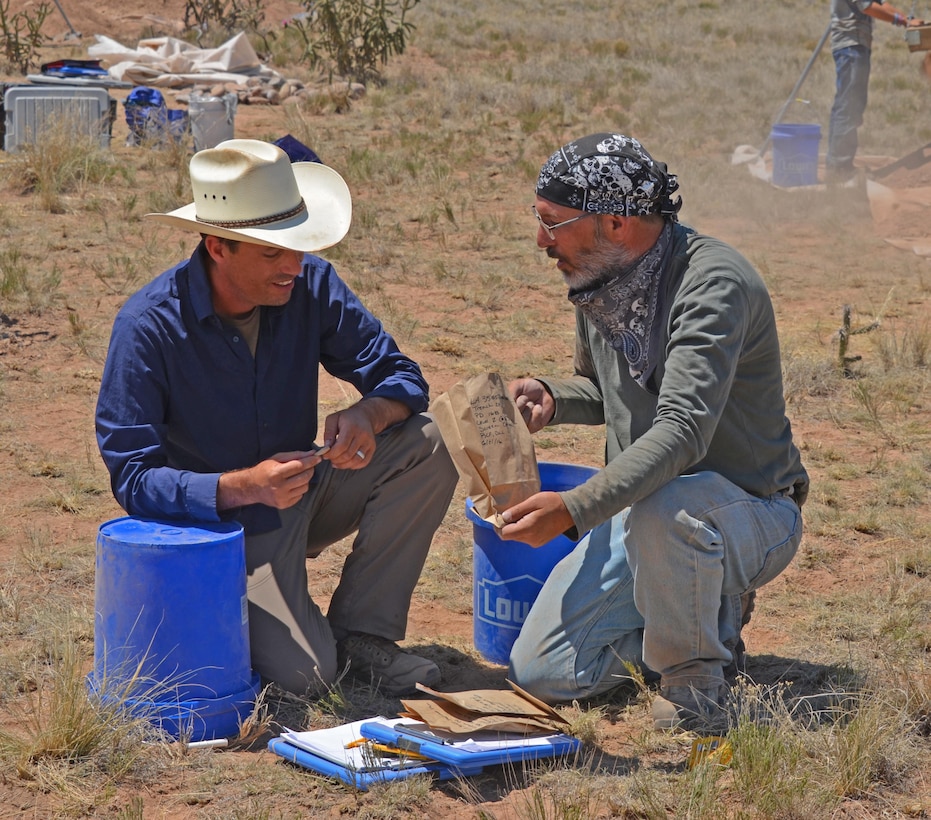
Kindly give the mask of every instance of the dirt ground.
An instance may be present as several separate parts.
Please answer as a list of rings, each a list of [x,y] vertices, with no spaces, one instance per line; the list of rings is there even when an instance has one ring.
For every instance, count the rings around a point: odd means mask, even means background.
[[[69,281],[68,294],[83,292],[62,308],[38,315],[0,315],[0,366],[4,423],[0,460],[2,478],[0,564],[21,563],[23,546],[36,531],[55,544],[93,544],[97,523],[122,514],[110,497],[97,499],[96,517],[67,515],[34,502],[46,493],[58,459],[84,460],[97,475],[102,470],[93,439],[93,409],[99,372],[70,344],[69,313],[111,319],[124,296],[97,288],[82,259],[76,257],[62,273]],[[816,680],[826,666],[806,660],[805,639],[798,631],[818,628],[794,623],[790,602],[793,592],[831,599],[835,591],[859,585],[867,589],[903,547],[895,536],[876,538],[867,529],[832,532],[826,524],[812,541],[806,562],[798,562],[762,592],[757,615],[744,632],[749,651],[748,671],[761,683],[776,683],[790,668],[798,679]],[[808,280],[813,269],[821,264],[822,227],[799,222],[780,234],[766,237],[758,219],[737,217],[701,227],[772,259],[779,284],[775,295],[780,321],[809,329],[828,351],[839,319],[839,297],[829,282],[820,287]],[[460,605],[449,606],[443,598],[415,597],[407,644],[428,647],[443,668],[446,687],[504,686],[504,669],[480,661],[472,650],[472,613]],[[64,13],[85,44],[101,33],[130,46],[151,27],[170,33],[184,13],[182,0],[152,0],[145,14],[127,12],[125,3],[108,0],[80,4],[63,0]],[[792,422],[814,476],[829,474],[830,452],[855,453],[863,462],[876,458],[877,443],[860,430],[845,429],[827,414],[799,414]],[[643,705],[607,704],[599,729],[604,766],[618,765],[645,755],[643,735],[651,730],[648,711]],[[425,816],[452,819],[476,817],[476,803],[499,820],[520,810],[521,798],[506,788],[500,776],[476,779],[477,796],[469,806],[453,788],[435,788]],[[857,213],[864,232],[877,239],[929,240],[926,202],[898,202],[872,220],[863,200]],[[216,801],[209,808],[185,799],[186,783],[146,787],[145,817],[237,816],[235,806]],[[0,817],[44,817],[54,813],[55,797],[39,793],[9,773],[0,773]],[[860,267],[874,269],[877,279],[860,283],[880,302],[888,286],[880,280],[891,259],[907,255],[918,280],[929,275],[928,260],[877,240],[864,245],[876,260]],[[556,438],[544,456],[547,460],[597,464],[601,445],[596,435]],[[423,350],[418,356],[436,393],[464,377],[462,362],[437,350]],[[275,108],[243,106],[237,111],[237,136],[260,136],[281,132],[281,111]],[[564,324],[568,312],[555,271],[552,291],[528,290],[520,296],[542,312],[548,303],[555,322]],[[341,558],[334,550],[316,561],[312,583],[315,596],[324,602]],[[915,775],[916,787],[909,804],[914,817],[931,815],[931,768]],[[299,799],[267,793],[259,797],[266,816],[298,816]],[[282,764],[269,753],[231,750],[216,754],[237,760],[237,770]],[[898,320],[921,319],[927,310],[927,291],[919,284]],[[64,238],[86,232],[80,213],[61,215],[55,225]],[[48,22],[59,48],[75,44],[61,15],[54,11]],[[654,752],[672,769],[680,766],[687,750],[671,742]],[[931,172],[897,180],[893,174],[882,182],[903,189],[931,186]],[[449,306],[424,305],[422,320],[443,328]],[[455,550],[470,538],[465,522],[447,534],[444,548]],[[270,2],[268,18],[283,19],[301,10],[295,3]],[[84,254],[100,254],[112,237],[87,235]],[[327,816],[354,816],[352,797],[334,803]],[[124,151],[125,125],[119,117],[114,129],[113,150]],[[343,396],[337,383],[324,382],[324,400],[337,401]],[[916,422],[928,426],[930,410],[915,407]],[[464,305],[461,310],[481,319],[481,309]],[[133,789],[119,786],[118,792],[128,800]],[[509,360],[520,363],[522,351],[513,350]],[[811,393],[817,392],[819,375],[812,375]],[[818,560],[818,555],[831,552],[830,564]],[[908,513],[927,520],[926,509]],[[4,207],[26,207],[13,201]]]

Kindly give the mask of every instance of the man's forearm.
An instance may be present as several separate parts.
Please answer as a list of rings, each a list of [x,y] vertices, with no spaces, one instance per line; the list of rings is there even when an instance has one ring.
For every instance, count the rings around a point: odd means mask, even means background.
[[[909,25],[909,19],[904,12],[887,3],[877,3],[873,2],[865,11],[866,14],[878,20],[900,26],[905,26]]]
[[[218,481],[216,495],[217,512],[222,512],[244,506],[255,502],[256,489],[249,470],[243,469],[221,474]]]
[[[362,398],[354,407],[364,412],[371,425],[373,433],[377,435],[393,425],[403,421],[413,414],[411,410],[405,403],[396,400],[380,397]]]

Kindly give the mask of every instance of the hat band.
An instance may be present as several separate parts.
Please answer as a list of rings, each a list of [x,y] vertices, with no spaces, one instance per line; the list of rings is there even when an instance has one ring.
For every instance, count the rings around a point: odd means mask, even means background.
[[[307,210],[303,197],[297,206],[287,211],[270,216],[255,219],[233,220],[210,220],[200,217],[195,214],[195,218],[199,222],[219,227],[230,228],[234,229],[237,228],[256,227],[270,224],[286,220],[306,212]]]

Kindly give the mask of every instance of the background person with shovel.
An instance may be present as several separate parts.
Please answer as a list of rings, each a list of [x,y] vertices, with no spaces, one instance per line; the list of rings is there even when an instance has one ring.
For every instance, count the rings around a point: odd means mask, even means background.
[[[828,182],[843,182],[855,175],[854,160],[858,146],[858,129],[862,124],[867,103],[871,56],[873,18],[902,27],[924,25],[924,21],[908,17],[892,5],[881,0],[832,0],[830,34],[832,51],[836,72],[836,92],[830,115],[827,153],[825,167]]]

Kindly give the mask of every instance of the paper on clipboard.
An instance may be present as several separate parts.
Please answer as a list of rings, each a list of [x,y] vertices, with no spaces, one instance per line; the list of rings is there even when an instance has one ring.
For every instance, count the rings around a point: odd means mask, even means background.
[[[452,771],[460,775],[476,774],[486,766],[547,758],[562,757],[577,751],[582,746],[578,739],[561,732],[530,736],[520,734],[494,732],[486,733],[477,732],[465,737],[454,737],[421,723],[395,723],[392,727],[374,720],[363,724],[361,732],[365,736],[413,750],[448,765]]]
[[[532,718],[519,718],[497,715],[477,715],[446,701],[413,701],[401,700],[407,715],[428,725],[433,729],[445,731],[458,736],[467,736],[476,732],[495,732],[528,734],[537,733],[548,733],[554,731],[554,722]]]
[[[421,766],[422,761],[403,756],[385,756],[376,754],[367,746],[346,747],[361,738],[360,729],[362,724],[374,720],[391,727],[402,719],[390,719],[379,716],[336,726],[331,728],[307,731],[286,731],[279,736],[289,744],[345,768],[358,772],[370,772]]]

